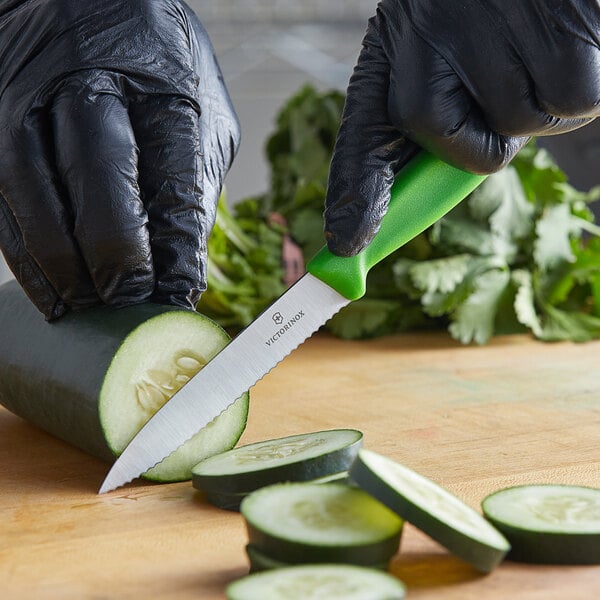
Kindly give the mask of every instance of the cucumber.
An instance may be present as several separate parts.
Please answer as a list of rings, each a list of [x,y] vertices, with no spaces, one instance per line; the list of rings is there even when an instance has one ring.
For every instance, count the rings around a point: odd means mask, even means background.
[[[230,494],[246,494],[261,487],[275,483],[287,481],[305,481],[345,471],[354,459],[362,443],[362,432],[351,429],[336,429],[295,435],[244,445],[206,459],[194,467],[192,471],[193,486],[200,490],[221,495]]]
[[[402,600],[405,596],[405,588],[401,581],[391,575],[372,569],[356,566],[332,564],[295,566],[251,574],[232,583],[226,589],[227,600],[311,600]]]
[[[206,500],[213,505],[219,508],[232,511],[239,511],[242,500],[251,492],[245,493],[236,493],[220,492],[207,489],[204,493]],[[334,473],[310,480],[311,483],[315,483],[324,484],[332,482],[339,482],[352,484],[349,480],[347,470],[342,472]]]
[[[210,490],[205,490],[204,494],[206,501],[218,508],[235,512],[239,512],[242,500],[249,494],[243,493],[222,493]]]
[[[275,558],[273,558],[267,555],[258,548],[251,544],[247,544],[245,548],[250,564],[250,573],[273,569],[288,567],[293,565],[281,561]]]
[[[148,303],[120,308],[99,307],[69,313],[55,322],[48,323],[27,298],[15,280],[0,286],[0,403],[11,411],[59,438],[97,457],[112,462],[142,426],[175,391],[228,343],[229,337],[216,323],[193,311]],[[162,481],[190,480],[192,467],[206,457],[229,449],[237,442],[246,425],[249,397],[245,393],[230,408],[173,454],[145,474],[146,478]]]
[[[315,483],[324,484],[336,482],[339,483],[344,483],[348,485],[354,485],[352,481],[350,480],[348,470],[335,473],[333,473],[316,478],[308,481],[311,483]]]
[[[571,485],[541,484],[510,487],[491,494],[482,501],[483,514],[510,540],[511,548],[507,558],[520,562],[554,564],[600,564],[600,489]]]
[[[242,501],[240,509],[245,520],[248,533],[249,543],[268,556],[275,557],[280,561],[294,564],[307,563],[337,562],[371,566],[387,562],[398,550],[403,522],[398,516],[364,491],[341,483],[281,483],[262,488],[250,494]]]
[[[350,470],[350,478],[359,486],[371,494],[401,517],[415,526],[443,545],[457,556],[466,561],[482,572],[489,572],[501,562],[511,547],[509,543],[500,532],[496,529],[476,511],[435,483],[404,466],[388,458],[369,450],[361,449]]]
[[[294,566],[293,564],[283,562],[266,554],[262,550],[251,544],[246,544],[246,551],[250,564],[250,572],[252,573],[272,569]],[[379,564],[370,565],[370,568],[386,571],[390,561],[386,561]]]

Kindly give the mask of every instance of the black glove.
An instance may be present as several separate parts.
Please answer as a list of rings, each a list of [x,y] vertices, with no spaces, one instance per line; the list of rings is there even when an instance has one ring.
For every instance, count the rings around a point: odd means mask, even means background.
[[[331,252],[346,256],[357,254],[373,238],[387,209],[394,174],[422,147],[454,166],[479,174],[494,172],[507,164],[531,135],[551,135],[580,127],[600,114],[600,3],[596,0],[383,0],[369,23],[362,50],[348,87],[346,104],[331,167],[325,215],[325,233]]]
[[[206,245],[213,223],[222,181],[232,161],[239,142],[239,126],[207,34],[193,12],[179,0],[0,0],[0,246],[10,267],[27,294],[49,320],[58,317],[70,307],[79,308],[97,304],[122,305],[146,300],[192,307],[206,286]]]

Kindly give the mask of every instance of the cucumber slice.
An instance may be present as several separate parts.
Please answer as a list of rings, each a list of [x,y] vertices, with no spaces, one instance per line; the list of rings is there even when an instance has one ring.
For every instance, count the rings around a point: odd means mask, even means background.
[[[111,462],[156,410],[194,373],[228,343],[229,337],[216,323],[194,311],[147,303],[117,309],[100,307],[70,312],[56,322],[47,323],[14,280],[0,287],[0,403],[11,411],[48,432],[98,457]],[[207,456],[230,449],[237,441],[245,428],[248,411],[248,394],[244,394],[231,407],[164,461],[146,473],[147,478],[165,481],[191,479],[191,467]]]
[[[245,549],[250,563],[250,573],[253,573],[267,570],[288,567],[293,565],[286,563],[274,558],[270,557],[255,546],[251,544],[247,544]]]
[[[250,572],[252,573],[272,569],[288,567],[293,566],[293,564],[283,562],[266,554],[254,545],[248,544],[246,547],[246,551],[250,564]],[[386,571],[390,562],[388,561],[382,563],[369,566],[371,568]]]
[[[327,484],[328,483],[342,483],[353,486],[355,484],[350,480],[348,470],[339,472],[325,475],[308,481],[311,483]]]
[[[241,503],[248,494],[244,493],[221,493],[210,490],[206,490],[204,493],[206,500],[215,507],[230,511],[239,512]]]
[[[405,588],[401,581],[391,575],[372,569],[356,566],[332,564],[307,565],[284,568],[249,575],[230,584],[226,589],[227,600],[310,600],[402,600],[405,596]]]
[[[295,563],[339,562],[370,566],[387,562],[398,550],[403,521],[395,514],[364,491],[344,484],[284,483],[265,487],[249,495],[242,501],[241,512],[245,519],[250,543],[266,554],[284,562]]]
[[[242,500],[251,492],[245,493],[236,493],[220,492],[207,489],[204,493],[206,500],[213,505],[219,508],[232,511],[239,511]],[[343,472],[330,474],[309,481],[315,483],[324,484],[333,482],[346,483],[350,483],[347,470]]]
[[[487,521],[477,512],[453,495],[433,482],[402,465],[388,458],[369,450],[360,450],[358,455],[350,470],[350,477],[357,484],[395,512],[401,517],[414,525],[443,545],[457,556],[470,563],[482,572],[489,572],[501,562],[509,550],[510,546],[507,540]]]
[[[541,484],[510,487],[491,494],[482,501],[482,509],[485,515],[511,542],[511,550],[507,558],[521,562],[555,564],[600,564],[600,489],[570,485]]]
[[[247,493],[270,484],[287,481],[305,481],[346,470],[354,459],[362,443],[362,432],[351,429],[337,429],[295,435],[248,444],[211,457],[201,462],[192,469],[192,479],[194,487],[201,490],[229,494]]]

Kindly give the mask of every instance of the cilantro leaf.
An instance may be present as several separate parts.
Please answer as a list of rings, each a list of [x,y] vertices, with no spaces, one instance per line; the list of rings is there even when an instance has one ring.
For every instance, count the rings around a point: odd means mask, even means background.
[[[451,257],[448,266],[449,271],[453,262],[462,263],[461,268],[456,271],[455,276],[457,280],[455,285],[451,288],[447,285],[446,289],[438,288],[431,288],[423,291],[420,299],[424,312],[431,317],[438,317],[452,314],[469,296],[473,292],[476,278],[483,273],[495,268],[505,268],[504,264],[498,264],[495,258],[466,255],[459,255],[462,260],[456,261],[456,257]],[[435,261],[431,261],[424,263],[418,263],[412,266],[411,274],[415,271],[425,271],[433,262],[437,265],[448,263],[448,259],[439,259]]]
[[[488,220],[490,228],[495,235],[513,240],[523,239],[530,235],[533,227],[533,217],[534,207],[527,199],[522,185],[515,168],[508,166],[503,170],[488,177],[481,186],[472,193],[468,201],[472,216],[478,220]]]
[[[329,321],[328,327],[332,332],[340,337],[348,339],[356,339],[374,336],[388,321],[394,319],[395,315],[399,309],[398,304],[395,302],[362,298],[346,306]]]
[[[510,280],[510,273],[506,270],[494,269],[479,275],[474,281],[473,291],[465,301],[459,305],[453,315],[449,330],[453,337],[466,344],[474,341],[479,344],[485,344],[493,334],[497,308]]]
[[[589,314],[577,311],[565,311],[549,305],[543,307],[544,313],[544,323],[540,338],[547,341],[566,341],[585,342],[600,337],[600,318]]]
[[[534,244],[533,256],[538,267],[545,272],[565,262],[573,262],[575,258],[571,244],[571,237],[581,231],[580,219],[573,216],[569,204],[560,204],[546,208],[541,218],[536,223],[536,240]]]
[[[452,292],[460,282],[462,282],[469,269],[469,265],[471,257],[467,254],[460,254],[445,258],[441,258],[423,262],[416,262],[410,270],[410,275],[415,286],[424,293],[444,292],[442,293]]]
[[[535,296],[532,277],[530,271],[523,269],[513,270],[512,277],[513,281],[517,286],[517,290],[514,301],[514,307],[516,316],[519,322],[529,328],[536,336],[541,337],[543,329],[535,307]]]

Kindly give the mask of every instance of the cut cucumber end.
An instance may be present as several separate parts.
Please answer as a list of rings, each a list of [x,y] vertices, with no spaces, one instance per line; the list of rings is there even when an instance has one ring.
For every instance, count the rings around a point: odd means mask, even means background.
[[[573,485],[539,484],[510,487],[500,490],[486,497],[481,503],[484,514],[507,538],[511,544],[510,559],[521,562],[551,564],[600,564],[600,489]]]
[[[469,563],[482,572],[489,572],[501,562],[511,547],[506,538],[481,515],[449,492],[428,479],[391,459],[369,450],[360,450],[357,458],[350,469],[350,477],[354,482],[396,513],[402,518],[416,526],[456,555]]]
[[[229,585],[226,591],[228,600],[280,600],[284,597],[288,600],[402,600],[405,596],[405,588],[401,581],[390,575],[374,569],[347,565],[331,564],[307,565],[282,568],[251,574]]]
[[[127,336],[115,354],[106,373],[99,397],[99,416],[106,440],[115,455],[119,455],[144,424],[167,402],[169,398],[210,360],[229,342],[229,337],[224,330],[207,317],[190,311],[170,311],[158,315],[143,322]],[[246,425],[249,403],[247,392],[211,423],[163,461],[145,473],[144,478],[160,481],[190,480],[192,467],[206,457],[228,450],[237,443]]]

